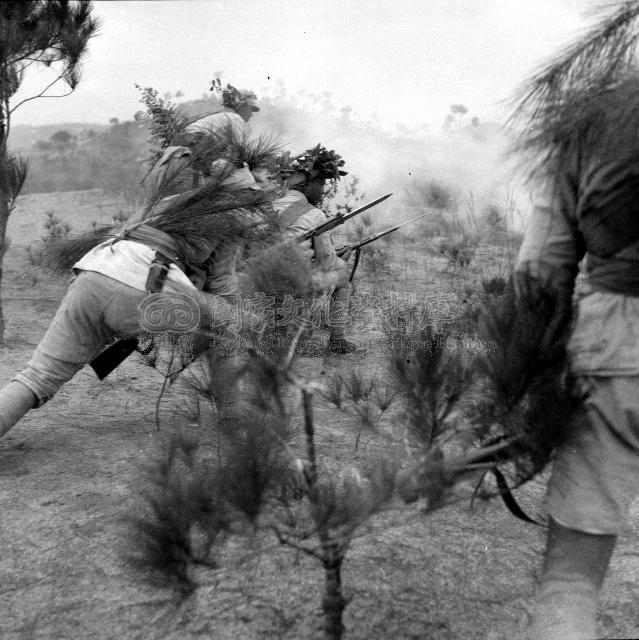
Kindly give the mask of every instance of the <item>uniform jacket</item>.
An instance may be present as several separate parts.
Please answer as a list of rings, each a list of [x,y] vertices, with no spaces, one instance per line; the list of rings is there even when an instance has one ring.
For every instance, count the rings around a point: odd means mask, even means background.
[[[639,374],[639,296],[615,291],[614,283],[603,286],[588,274],[588,249],[580,229],[580,217],[586,209],[602,208],[603,194],[608,198],[609,190],[601,188],[593,192],[593,180],[588,181],[589,189],[575,187],[575,182],[567,180],[563,183],[547,184],[536,200],[514,270],[529,272],[544,281],[548,278],[571,285],[576,272],[575,268],[581,261],[581,270],[576,282],[572,328],[568,346],[568,352],[572,373],[578,375],[618,376]],[[605,168],[600,168],[603,176]]]
[[[278,214],[282,231],[286,237],[294,238],[316,227],[327,220],[327,215],[321,210],[309,204],[304,195],[296,190],[288,190],[284,196],[273,203],[274,210]],[[324,233],[310,241],[301,242],[301,248],[310,259],[315,259],[320,269],[326,271],[345,268],[345,263],[336,254],[332,242],[328,233]]]

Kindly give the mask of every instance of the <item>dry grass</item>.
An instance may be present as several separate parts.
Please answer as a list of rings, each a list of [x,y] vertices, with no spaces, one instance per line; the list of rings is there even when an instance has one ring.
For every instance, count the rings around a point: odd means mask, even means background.
[[[206,636],[220,639],[321,638],[321,572],[312,561],[283,550],[271,537],[231,537],[218,556],[219,569],[200,568],[195,576],[202,586],[177,609],[167,602],[168,593],[144,584],[122,560],[121,551],[127,540],[121,517],[138,504],[138,470],[181,420],[186,392],[176,383],[161,402],[162,432],[157,435],[153,410],[162,378],[133,357],[102,384],[88,371],[80,372],[52,402],[29,415],[0,445],[1,508],[4,515],[0,539],[0,603],[3,608],[0,635],[8,640],[27,638],[165,638],[180,640]],[[513,519],[499,503],[478,503],[473,514],[469,510],[470,487],[462,486],[453,505],[427,516],[417,506],[398,505],[377,515],[354,541],[344,569],[344,589],[353,599],[344,616],[347,640],[371,638],[509,639],[523,618],[543,540],[542,533]],[[388,362],[382,321],[390,305],[428,300],[435,314],[448,314],[452,288],[477,287],[503,265],[499,247],[481,246],[469,267],[455,274],[446,271],[446,258],[407,242],[389,248],[393,298],[372,297],[373,284],[356,275],[358,296],[369,296],[373,318],[361,318],[352,329],[352,336],[370,345],[367,352],[338,358],[301,358],[298,372],[321,384],[337,373],[348,379],[351,369],[365,370],[369,378],[386,379]],[[8,229],[14,241],[8,252],[5,286],[8,348],[4,348],[0,374],[5,382],[22,366],[53,315],[66,281],[30,266],[24,248],[43,233],[44,211],[52,209],[76,230],[93,220],[107,224],[118,211],[118,204],[102,208],[99,194],[91,193],[21,197]],[[406,446],[405,420],[393,402],[370,429],[361,432],[361,416],[341,412],[329,400],[317,401],[315,416],[319,428],[317,451],[328,471],[364,466],[378,454],[402,456]],[[636,637],[639,621],[634,604],[639,594],[631,568],[634,538],[639,531],[639,514],[633,510],[629,533],[621,538],[603,596],[604,618],[606,637]],[[525,509],[533,514],[542,508],[543,484],[537,481],[517,494]],[[351,385],[349,407],[377,403],[365,380]],[[292,427],[301,428],[299,412]]]

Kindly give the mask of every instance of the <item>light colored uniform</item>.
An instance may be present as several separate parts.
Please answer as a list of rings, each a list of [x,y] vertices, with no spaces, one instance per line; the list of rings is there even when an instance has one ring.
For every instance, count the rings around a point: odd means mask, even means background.
[[[190,134],[205,133],[218,135],[221,142],[223,142],[226,131],[229,127],[233,134],[240,139],[247,131],[247,122],[238,114],[234,111],[229,109],[205,116],[191,123],[185,127],[185,133]]]
[[[283,197],[274,201],[273,207],[280,220],[280,225],[285,237],[295,238],[325,222],[328,218],[324,211],[310,205],[303,194],[299,191],[291,189],[287,191]],[[338,268],[343,261],[336,254],[328,232],[310,240],[300,243],[300,247],[309,260],[316,259],[321,269],[328,270],[332,268]]]
[[[107,241],[97,246],[82,257],[73,267],[73,271],[90,271],[102,274],[144,293],[148,273],[156,251],[149,246],[138,242],[127,240],[119,240],[115,242]],[[169,292],[196,288],[185,273],[174,264],[170,264],[163,290]]]
[[[348,271],[346,262],[337,256],[329,232],[316,236],[312,241],[308,240],[301,243],[301,248],[309,260],[315,260],[319,269],[325,272],[336,272],[340,274],[339,282],[332,292],[329,314],[327,320],[332,330],[332,339],[343,339],[345,327],[348,323],[349,304],[351,292],[351,284],[348,279]],[[328,217],[324,211],[310,205],[303,194],[296,190],[290,189],[284,196],[273,203],[274,209],[279,216],[280,226],[286,237],[295,238],[325,222]]]
[[[139,330],[138,306],[146,296],[145,291],[93,270],[79,272],[71,284],[44,336],[24,369],[13,378],[28,387],[37,398],[37,407],[52,399],[59,388],[116,339],[127,339],[136,336]],[[121,265],[127,265],[128,260],[119,260]],[[147,265],[144,279],[149,271]]]
[[[48,329],[25,368],[13,378],[25,385],[35,394],[39,406],[53,397],[60,387],[116,339],[135,338],[140,332],[139,305],[147,295],[145,284],[156,251],[142,243],[121,239],[114,243],[107,242],[97,246],[80,259],[73,267],[76,275]],[[225,305],[219,298],[200,293],[187,275],[171,263],[163,289],[164,293],[187,293],[197,300],[201,309],[212,309],[213,300],[218,310]]]
[[[624,529],[630,505],[639,492],[639,297],[616,292],[600,285],[584,266],[577,282],[571,334],[567,348],[571,372],[584,396],[585,417],[566,444],[558,451],[549,483],[547,500],[549,513],[556,522],[568,528],[593,534],[618,534]],[[584,204],[575,202],[571,191],[548,188],[537,200],[518,258],[516,270],[528,269],[542,280],[551,275],[564,274],[567,281],[584,252],[579,245],[577,212]],[[639,260],[635,264],[639,276]]]

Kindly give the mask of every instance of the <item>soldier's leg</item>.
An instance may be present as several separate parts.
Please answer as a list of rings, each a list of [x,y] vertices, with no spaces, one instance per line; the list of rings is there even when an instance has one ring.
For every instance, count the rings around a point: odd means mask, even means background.
[[[41,406],[55,395],[62,385],[70,379],[116,337],[131,337],[137,334],[137,306],[145,294],[100,274],[83,271],[72,283],[48,329],[26,366],[0,393],[0,433],[5,434],[31,408]]]
[[[216,406],[220,422],[228,426],[232,422],[237,421],[242,405],[242,385],[240,376],[244,362],[237,348],[242,334],[242,328],[249,325],[250,318],[241,314],[241,299],[233,291],[224,289],[225,295],[218,295],[211,292],[198,292],[201,311],[201,322],[200,333],[195,339],[193,351],[194,358],[202,356],[206,362],[209,378],[209,392]],[[225,277],[224,282],[229,283]]]
[[[28,411],[36,406],[38,399],[32,390],[23,383],[16,380],[11,380],[0,392],[0,437],[12,428]]]
[[[221,428],[233,430],[235,425],[241,419],[243,408],[243,390],[242,373],[244,361],[235,349],[231,353],[214,348],[206,352],[206,360],[208,368],[210,389],[210,393],[215,403],[218,414],[218,422]]]
[[[235,304],[240,295],[237,265],[242,249],[240,244],[233,242],[227,242],[218,250],[216,250],[216,259],[211,271],[207,279],[204,290],[209,293],[221,296],[231,305]]]
[[[591,534],[561,526],[551,516],[546,547],[544,566],[537,594],[530,640],[592,640],[599,637],[596,628],[596,618],[598,597],[617,538],[615,535],[603,535]]]
[[[585,389],[584,414],[568,440],[557,453],[548,490],[548,510],[551,519],[544,563],[530,633],[532,640],[585,640],[597,637],[596,628],[597,599],[618,534],[624,529],[631,502],[639,492],[639,376],[609,378],[588,378],[581,381]]]
[[[346,336],[346,332],[350,319],[349,311],[352,286],[351,282],[348,282],[336,288],[333,293],[330,306],[329,319],[330,330],[329,345],[329,350],[333,353],[346,354],[357,350],[359,346],[355,342],[348,340]]]
[[[227,418],[232,419],[239,411],[240,401],[238,389],[239,382],[238,377],[240,363],[233,339],[229,335],[225,341],[211,341],[210,347],[205,354],[209,377],[210,393],[215,403],[220,422],[224,422]],[[205,293],[218,296],[228,304],[231,323],[241,324],[241,320],[238,316],[242,309],[237,276],[237,262],[242,248],[236,243],[225,243],[216,254],[216,260],[205,284]]]

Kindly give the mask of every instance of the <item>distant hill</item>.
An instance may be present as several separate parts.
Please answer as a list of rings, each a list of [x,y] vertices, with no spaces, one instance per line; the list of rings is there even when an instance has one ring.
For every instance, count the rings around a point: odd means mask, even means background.
[[[300,104],[293,95],[261,98],[259,112],[250,123],[255,134],[276,137],[284,148],[294,153],[321,142],[344,157],[350,178],[361,182],[358,188],[367,194],[395,192],[393,211],[404,203],[413,206],[428,206],[431,191],[446,192],[462,216],[470,208],[480,216],[496,207],[501,211],[526,215],[529,208],[528,188],[521,188],[519,176],[515,175],[513,159],[504,155],[514,133],[496,122],[459,120],[448,130],[398,126],[385,130],[373,121],[360,120],[328,103]],[[148,133],[140,122],[125,121],[117,123],[68,122],[44,126],[13,126],[9,139],[10,149],[29,157],[29,172],[23,194],[101,188],[108,194],[135,202],[139,195],[141,181],[148,170]],[[220,105],[213,95],[178,104],[191,118],[220,110]],[[72,137],[68,146],[50,138],[60,130],[68,131]],[[35,148],[37,141],[48,143]]]
[[[101,133],[109,129],[110,125],[106,124],[105,125],[92,123],[61,123],[57,124],[36,126],[26,125],[16,125],[11,127],[9,139],[9,146],[12,151],[25,153],[30,151],[38,140],[47,141],[55,133],[60,130],[66,130],[78,137],[82,131],[87,131],[92,129],[97,133]]]

